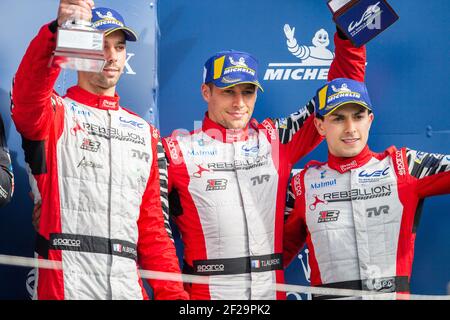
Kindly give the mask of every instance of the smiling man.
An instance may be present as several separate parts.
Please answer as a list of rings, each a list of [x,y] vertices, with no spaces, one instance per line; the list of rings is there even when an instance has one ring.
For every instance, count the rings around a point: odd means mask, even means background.
[[[194,284],[185,286],[193,299],[284,299],[286,294],[273,290],[274,283],[283,283],[282,242],[283,221],[286,190],[291,168],[299,160],[319,144],[322,139],[314,126],[315,103],[312,99],[307,105],[285,118],[266,119],[260,123],[252,117],[258,93],[264,91],[258,80],[258,62],[250,53],[229,50],[216,53],[205,62],[201,94],[208,107],[201,128],[189,133],[175,132],[163,140],[168,162],[170,211],[180,231],[184,246],[184,272],[208,277],[209,284]],[[335,35],[336,57],[329,71],[330,80],[341,75],[363,81],[365,68],[365,48],[355,48],[346,40]]]
[[[127,41],[137,41],[137,34],[125,25],[124,19],[117,11],[107,8],[93,8],[93,1],[61,0],[57,19],[41,28],[38,34],[31,42],[15,76],[12,94],[12,117],[22,137],[25,158],[35,179],[34,196],[42,201],[34,220],[37,231],[36,251],[41,258],[61,262],[62,270],[39,269],[35,294],[36,299],[144,299],[148,298],[139,274],[139,268],[176,273],[180,271],[169,224],[161,203],[167,201],[166,184],[160,177],[160,172],[166,174],[166,164],[158,130],[133,113],[120,106],[116,86],[125,65]],[[91,20],[95,28],[104,31],[104,56],[106,64],[102,73],[78,72],[78,85],[69,88],[65,97],[60,97],[53,88],[60,72],[58,67],[47,67],[56,45],[56,30],[75,15],[87,21]],[[181,282],[150,280],[155,299],[188,299]]]
[[[311,269],[311,285],[345,289],[367,290],[388,293],[383,299],[395,297],[395,292],[408,293],[414,252],[414,240],[424,198],[430,196],[450,193],[450,160],[448,156],[421,152],[405,148],[397,149],[393,146],[382,153],[371,152],[367,144],[370,128],[374,118],[367,88],[363,82],[340,78],[332,81],[319,90],[316,97],[317,109],[315,124],[320,135],[325,137],[328,147],[328,163],[312,161],[299,173],[293,177],[289,190],[284,233],[284,262],[287,266],[306,242],[310,251],[309,262]],[[333,298],[330,296],[314,296],[314,298]]]

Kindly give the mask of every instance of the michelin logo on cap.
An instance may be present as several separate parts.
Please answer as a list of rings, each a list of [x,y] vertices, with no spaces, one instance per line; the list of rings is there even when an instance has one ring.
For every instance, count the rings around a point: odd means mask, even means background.
[[[360,82],[355,80],[343,78],[338,78],[329,82],[318,90],[315,98],[317,109],[316,111],[319,115],[324,116],[329,114],[339,107],[348,103],[352,103],[360,105],[372,111],[372,107],[368,92],[364,82]]]
[[[263,91],[258,79],[258,62],[253,56],[248,53],[233,50],[229,50],[216,53],[206,61],[204,66],[203,81],[205,83],[212,83],[216,86],[222,88],[227,88],[238,84],[245,83],[253,84],[260,88]]]

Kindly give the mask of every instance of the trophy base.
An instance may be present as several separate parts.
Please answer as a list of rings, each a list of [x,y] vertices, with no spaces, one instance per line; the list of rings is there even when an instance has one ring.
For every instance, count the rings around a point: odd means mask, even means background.
[[[98,73],[102,71],[106,62],[103,56],[98,56],[94,55],[90,56],[80,56],[80,54],[67,52],[59,52],[55,51],[49,63],[49,67],[58,67],[66,69],[73,69],[79,71],[94,72]]]

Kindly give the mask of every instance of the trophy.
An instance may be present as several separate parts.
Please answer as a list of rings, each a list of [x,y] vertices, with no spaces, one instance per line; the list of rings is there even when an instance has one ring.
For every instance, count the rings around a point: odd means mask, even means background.
[[[341,31],[346,34],[349,40],[357,47],[362,46],[394,23],[399,17],[386,0],[329,0],[328,5],[333,15],[333,19]]]
[[[80,71],[97,72],[101,72],[106,62],[104,58],[103,45],[104,36],[103,31],[93,28],[91,22],[77,19],[65,21],[58,29],[57,34],[56,48],[50,61],[50,66],[73,69]]]

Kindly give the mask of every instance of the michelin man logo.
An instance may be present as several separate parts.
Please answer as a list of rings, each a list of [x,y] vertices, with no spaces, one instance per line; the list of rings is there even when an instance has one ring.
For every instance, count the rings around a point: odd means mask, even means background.
[[[330,51],[327,47],[330,44],[328,32],[323,29],[318,30],[312,40],[313,46],[299,45],[295,37],[295,27],[291,29],[290,25],[285,23],[284,30],[287,40],[287,44],[288,48],[291,53],[302,61],[302,65],[307,66],[319,66],[324,65],[329,66],[334,58],[334,53]]]
[[[326,47],[330,45],[329,33],[323,28],[317,31],[311,41],[312,45],[303,45],[299,44],[295,36],[295,27],[291,27],[289,24],[285,24],[283,29],[286,39],[287,48],[292,55],[301,61],[298,63],[269,63],[269,67],[265,72],[264,80],[327,80],[329,68],[334,58],[334,53]]]
[[[331,85],[333,92],[337,93],[346,92],[351,92],[351,91],[348,87],[346,83],[343,83],[340,88],[336,88],[333,84],[332,87]]]
[[[113,12],[108,11],[105,15],[101,14],[101,12],[97,11],[95,11],[98,17],[102,19],[115,19],[115,18],[112,13]]]
[[[247,65],[245,61],[245,58],[244,57],[240,57],[238,61],[234,61],[232,57],[229,57],[229,59],[230,63],[234,66],[243,67],[247,67]]]

